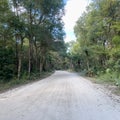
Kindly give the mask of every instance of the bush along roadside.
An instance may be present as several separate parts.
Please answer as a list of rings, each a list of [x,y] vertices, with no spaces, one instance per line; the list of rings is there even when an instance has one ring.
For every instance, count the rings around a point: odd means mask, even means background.
[[[107,68],[105,72],[101,72],[96,78],[99,80],[96,80],[102,83],[107,83],[115,85],[119,87],[120,87],[120,76],[118,72],[116,71],[114,71],[114,72],[109,69],[108,70]]]
[[[22,85],[23,85],[37,81],[45,78],[53,74],[55,72],[53,71],[48,71],[50,72],[46,71],[48,72],[34,73],[32,73],[32,74],[29,79],[27,75],[24,75],[20,78],[22,79],[17,79],[15,78],[9,81],[5,82],[1,81],[0,84],[0,92],[4,92],[4,91],[18,87]]]

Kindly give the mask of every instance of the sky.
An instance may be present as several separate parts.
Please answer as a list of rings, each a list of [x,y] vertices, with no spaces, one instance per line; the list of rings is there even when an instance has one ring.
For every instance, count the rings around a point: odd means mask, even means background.
[[[76,22],[85,10],[85,9],[88,5],[90,2],[90,0],[68,0],[66,1],[65,12],[65,17],[64,15],[63,19],[65,26],[64,25],[66,34],[65,41],[66,42],[68,42],[76,39],[74,33],[74,27]]]

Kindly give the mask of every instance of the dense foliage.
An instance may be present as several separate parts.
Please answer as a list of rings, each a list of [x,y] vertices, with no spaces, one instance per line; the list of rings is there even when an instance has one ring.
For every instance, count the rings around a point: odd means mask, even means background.
[[[61,61],[64,61],[66,52],[66,48],[63,39],[65,34],[63,30],[63,25],[62,17],[64,14],[64,4],[63,0],[30,0],[0,0],[0,81],[8,81],[13,78],[16,78],[20,79],[22,75],[26,75],[30,78],[31,74],[35,72],[40,73],[43,71],[45,71],[64,68],[64,64],[66,64]]]
[[[114,73],[116,77],[116,80],[120,78],[119,72],[120,74],[120,1],[118,0],[93,0],[89,6],[87,7],[87,11],[79,18],[74,29],[75,34],[77,38],[77,41],[73,43],[70,52],[71,55],[73,60],[74,68],[78,70],[86,71],[86,73],[90,76],[94,75],[98,75],[102,73],[110,73],[111,80],[112,79]]]

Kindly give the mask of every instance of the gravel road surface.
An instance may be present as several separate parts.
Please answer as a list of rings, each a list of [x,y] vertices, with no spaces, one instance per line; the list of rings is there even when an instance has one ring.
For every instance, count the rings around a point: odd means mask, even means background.
[[[71,73],[64,71],[56,71],[54,74],[47,78],[34,83],[19,87],[15,89],[8,91],[4,93],[0,94],[0,120],[120,120],[120,103],[118,103],[113,100],[102,91],[94,84],[82,77],[81,77],[75,73]]]

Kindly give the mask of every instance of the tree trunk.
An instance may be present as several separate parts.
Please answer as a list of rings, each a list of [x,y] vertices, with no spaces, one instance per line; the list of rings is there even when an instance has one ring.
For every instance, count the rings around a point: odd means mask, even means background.
[[[18,79],[20,79],[21,73],[21,68],[22,62],[21,57],[21,53],[19,53],[18,66]]]
[[[18,56],[18,79],[20,79],[21,74],[22,62],[22,53],[23,41],[22,36],[21,38],[21,43]]]
[[[87,69],[89,72],[90,67],[89,69],[89,61],[87,57]]]
[[[31,40],[29,40],[29,58],[28,71],[28,75],[30,78],[31,70]]]
[[[40,60],[40,74],[42,72],[43,68],[43,64]]]
[[[43,70],[43,66],[45,61],[45,59],[43,55],[42,58],[40,60],[40,70],[39,68],[40,72],[40,74]]]
[[[30,28],[29,41],[29,60],[28,73],[29,78],[31,74],[31,70],[32,56],[32,37],[33,39],[32,30],[32,8],[30,8],[29,15],[29,20]]]
[[[15,71],[17,71],[18,70],[18,43],[17,43],[17,40],[16,40],[16,43],[15,43],[15,59],[16,59],[16,70]],[[16,72],[16,76],[18,73]],[[16,36],[15,36],[16,37]],[[17,39],[17,38],[16,39]]]
[[[35,69],[37,72],[38,68],[38,50],[36,41],[34,42],[35,50]]]

